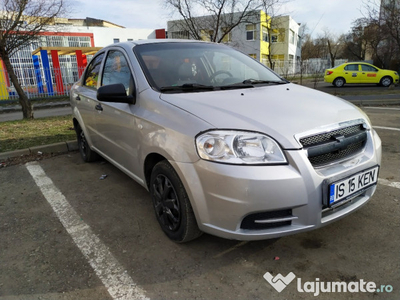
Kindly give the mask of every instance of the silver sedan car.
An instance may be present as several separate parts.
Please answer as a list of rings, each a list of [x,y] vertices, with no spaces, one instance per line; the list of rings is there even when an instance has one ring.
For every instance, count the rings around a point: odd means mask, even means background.
[[[96,160],[100,155],[150,191],[156,218],[165,234],[176,242],[190,241],[204,232],[228,239],[249,240],[275,238],[318,228],[347,215],[364,205],[375,192],[381,158],[381,141],[367,117],[361,110],[342,99],[288,82],[252,58],[225,45],[195,41],[169,40],[143,40],[109,45],[94,56],[80,79],[70,90],[74,124],[82,157],[87,162]]]

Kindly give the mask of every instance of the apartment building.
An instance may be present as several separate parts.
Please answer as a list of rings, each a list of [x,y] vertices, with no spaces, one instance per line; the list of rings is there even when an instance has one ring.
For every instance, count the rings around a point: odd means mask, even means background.
[[[280,73],[294,73],[296,62],[301,58],[301,39],[299,35],[300,24],[294,21],[291,16],[282,16],[271,18],[261,9],[246,19],[246,22],[241,23],[228,34],[221,41],[245,53],[264,64],[274,68],[278,68]],[[188,39],[192,39],[193,35],[189,31],[184,29],[183,20],[174,20],[167,23],[168,38]],[[197,23],[203,25],[200,30],[200,35],[203,40],[209,40],[214,33],[211,28],[207,29],[203,27],[210,23],[206,19],[212,19],[213,16],[195,17]],[[230,14],[226,19],[235,20],[235,14]],[[220,27],[220,33],[224,31],[224,27]],[[290,68],[290,70],[282,70],[285,68]],[[273,65],[269,64],[271,59]]]

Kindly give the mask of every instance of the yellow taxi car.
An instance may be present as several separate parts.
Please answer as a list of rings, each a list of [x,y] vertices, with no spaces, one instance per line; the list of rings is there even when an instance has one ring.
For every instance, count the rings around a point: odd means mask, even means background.
[[[397,84],[399,83],[399,74],[394,71],[382,69],[370,64],[362,62],[354,62],[350,63],[345,63],[333,68],[325,70],[324,81],[330,83],[337,87],[341,87],[345,84],[378,84],[382,86],[387,87],[391,85],[392,83]]]

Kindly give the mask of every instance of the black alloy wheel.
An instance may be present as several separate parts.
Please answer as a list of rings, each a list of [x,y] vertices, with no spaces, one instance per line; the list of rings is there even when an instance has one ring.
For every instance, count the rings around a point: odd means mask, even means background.
[[[154,207],[157,217],[161,224],[166,230],[174,232],[178,229],[181,222],[181,209],[177,194],[169,179],[162,174],[159,174],[155,179],[153,186]]]
[[[172,240],[176,242],[181,243],[189,241],[199,237],[202,233],[198,228],[195,216],[184,186],[172,166],[166,161],[161,161],[153,167],[150,182],[150,192],[157,220],[165,234]]]

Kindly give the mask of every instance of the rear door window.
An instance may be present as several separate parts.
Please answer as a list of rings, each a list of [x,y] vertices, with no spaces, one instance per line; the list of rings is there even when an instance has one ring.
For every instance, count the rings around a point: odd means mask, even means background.
[[[352,65],[347,65],[344,69],[347,71],[359,71],[359,65],[357,64],[350,64]]]

